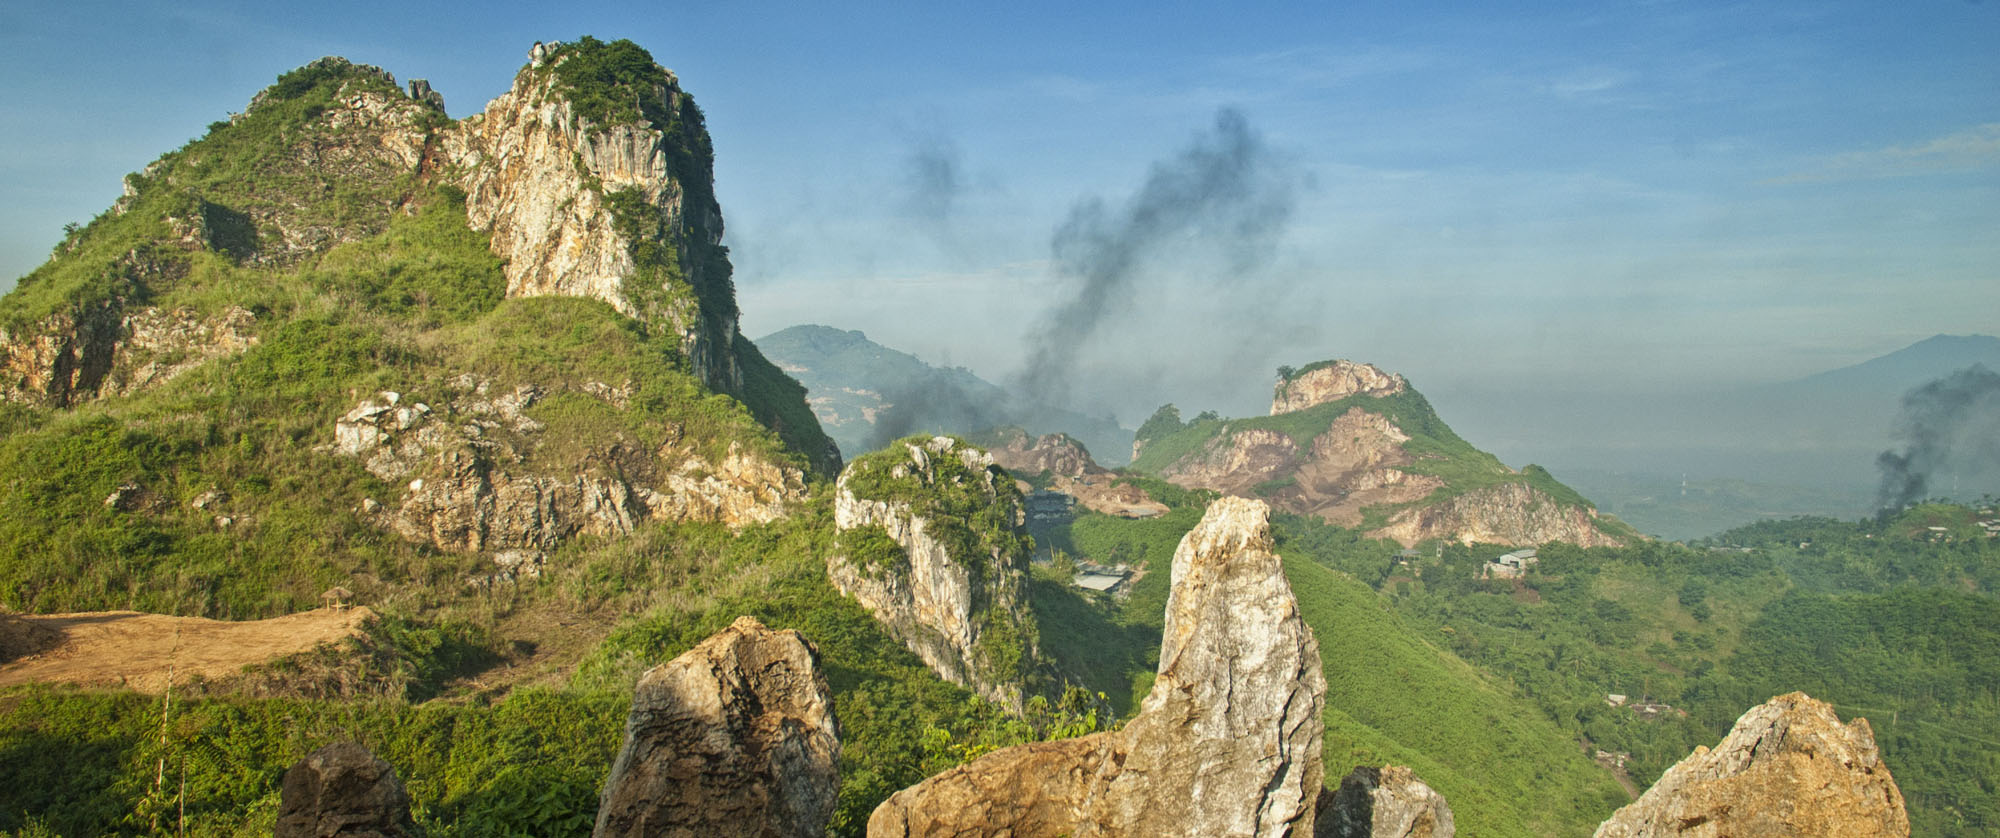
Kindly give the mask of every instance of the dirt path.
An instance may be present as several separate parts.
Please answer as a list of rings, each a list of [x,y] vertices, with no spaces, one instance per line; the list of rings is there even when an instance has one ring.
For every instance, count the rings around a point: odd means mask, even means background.
[[[339,610],[321,609],[257,621],[231,622],[123,611],[14,616],[41,639],[41,650],[0,666],[0,687],[33,682],[64,682],[85,685],[125,686],[143,692],[159,692],[167,685],[169,672],[176,683],[198,675],[211,680],[238,674],[243,667],[310,650],[319,643],[332,642],[359,632],[361,624],[375,615],[364,606]]]

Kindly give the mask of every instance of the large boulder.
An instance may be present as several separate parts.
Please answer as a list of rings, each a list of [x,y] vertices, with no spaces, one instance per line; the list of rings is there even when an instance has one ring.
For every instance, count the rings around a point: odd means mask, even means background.
[[[1910,828],[1901,793],[1880,757],[1867,720],[1858,718],[1843,726],[1831,705],[1797,692],[1775,698],[1745,713],[1724,740],[1712,750],[1702,747],[1663,774],[1653,788],[1598,827],[1595,838],[1688,838],[1826,836],[1907,838]]]
[[[779,836],[824,836],[836,802],[839,742],[829,686],[815,650],[795,630],[773,631],[747,615],[672,661],[645,672],[637,685],[624,742],[605,784],[594,836],[700,835],[775,838]]]
[[[410,815],[410,799],[391,766],[357,743],[343,742],[324,746],[293,765],[282,778],[280,809],[274,832],[276,838],[405,838],[420,834]]]
[[[1175,555],[1156,683],[1135,718],[1118,732],[1003,749],[904,790],[885,801],[870,818],[869,834],[875,838],[992,835],[1158,836],[1310,836],[1321,783],[1321,712],[1325,687],[1316,640],[1303,620],[1272,544],[1268,507],[1260,501],[1225,497],[1211,505],[1202,522],[1183,539]]]
[[[1443,796],[1417,778],[1409,768],[1397,766],[1358,766],[1343,779],[1337,791],[1323,790],[1316,817],[1315,838],[1454,838],[1455,826],[1451,811]]]

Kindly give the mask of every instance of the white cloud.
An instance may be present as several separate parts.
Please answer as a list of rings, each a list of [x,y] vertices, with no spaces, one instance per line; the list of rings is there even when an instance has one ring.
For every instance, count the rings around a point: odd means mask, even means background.
[[[1765,181],[1773,185],[1886,178],[1943,173],[1978,171],[2000,166],[2000,122],[1983,124],[1915,144],[1844,153],[1821,158],[1813,167],[1801,172]]]

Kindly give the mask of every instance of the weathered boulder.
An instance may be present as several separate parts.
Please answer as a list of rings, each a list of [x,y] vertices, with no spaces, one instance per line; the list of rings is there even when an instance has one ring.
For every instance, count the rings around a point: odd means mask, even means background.
[[[1860,717],[1843,726],[1831,705],[1797,692],[1778,697],[1745,713],[1715,749],[1701,748],[1668,770],[1641,798],[1618,811],[1595,832],[1596,838],[1722,838],[1726,836],[1759,836],[1765,838],[1908,836],[1911,832],[1901,793],[1879,755],[1869,724]]]
[[[1176,552],[1157,678],[1138,715],[1121,730],[1071,740],[1003,749],[892,795],[871,817],[868,833],[875,838],[995,835],[1144,836],[1161,835],[1246,836],[1311,836],[1321,781],[1321,713],[1325,688],[1316,639],[1302,619],[1271,540],[1268,506],[1258,501],[1225,497],[1211,505],[1202,522],[1184,538]]]
[[[815,650],[795,630],[773,631],[747,615],[672,661],[649,670],[639,679],[622,747],[606,780],[594,836],[700,835],[757,838],[824,835],[836,802],[839,742],[830,689]]]
[[[1397,766],[1358,766],[1343,779],[1337,791],[1326,789],[1322,791],[1316,817],[1315,838],[1453,838],[1455,827],[1451,811],[1443,796],[1415,777],[1409,768]]]
[[[841,539],[828,561],[828,576],[837,589],[861,603],[895,636],[944,678],[1018,711],[1023,705],[1020,683],[1039,657],[1035,624],[1023,594],[1030,544],[1022,531],[1022,494],[988,454],[948,436],[925,439],[914,438],[854,460],[839,478],[834,517]]]
[[[282,778],[280,808],[274,834],[278,838],[404,838],[420,834],[410,814],[411,800],[391,766],[355,742],[342,742],[324,746],[293,765]]]

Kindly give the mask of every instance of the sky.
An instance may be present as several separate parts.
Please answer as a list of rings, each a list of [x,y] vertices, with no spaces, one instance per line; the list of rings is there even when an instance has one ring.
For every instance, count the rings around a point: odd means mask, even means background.
[[[1932,335],[2000,332],[2000,2],[1722,2],[1169,4],[705,4],[69,2],[7,0],[0,24],[0,287],[42,262],[68,222],[86,222],[119,196],[121,177],[199,135],[286,70],[331,53],[433,83],[453,116],[470,115],[507,88],[535,40],[632,38],[673,71],[706,111],[747,336],[810,321],[857,330],[896,348],[1006,382],[1057,351],[1076,407],[1135,425],[1161,401],[1237,415],[1263,412],[1275,366],[1343,356],[1403,372],[1437,402],[1503,392],[1669,392],[1787,379],[1862,361]],[[1156,190],[1228,142],[1250,149],[1248,198]],[[1097,279],[1075,246],[1112,246],[1119,258],[1112,282]],[[1082,298],[1092,306],[1081,332],[1050,330]]]

